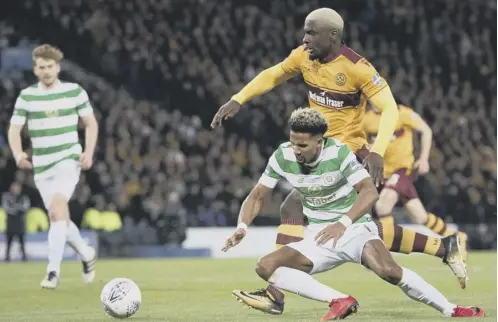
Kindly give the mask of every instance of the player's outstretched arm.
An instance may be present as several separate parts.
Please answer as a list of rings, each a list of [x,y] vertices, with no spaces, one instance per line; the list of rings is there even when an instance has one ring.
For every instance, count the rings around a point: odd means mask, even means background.
[[[383,184],[384,178],[383,156],[393,135],[398,118],[398,108],[390,89],[387,85],[382,89],[370,98],[371,103],[373,104],[382,111],[381,117],[379,125],[379,130],[376,138],[372,145],[370,153],[364,161],[364,164],[367,168],[371,176],[374,183],[377,187]]]
[[[235,232],[230,238],[226,239],[224,246],[222,249],[225,252],[240,243],[246,234],[247,228],[252,222],[259,213],[263,202],[265,197],[272,189],[260,183],[258,183],[246,198],[243,203],[240,210],[239,214],[237,230]]]
[[[373,152],[383,156],[393,135],[399,115],[397,104],[388,85],[386,86],[376,94],[370,98],[371,103],[381,111],[381,116],[379,124],[379,130],[376,138],[372,146],[371,152]]]
[[[378,186],[383,183],[383,156],[392,137],[397,123],[399,114],[396,102],[386,81],[380,77],[375,68],[367,61],[363,59],[356,64],[356,71],[357,81],[356,85],[375,107],[382,111],[379,127],[379,131],[370,151],[370,155],[364,160],[364,164],[367,168],[375,185]]]
[[[260,73],[252,80],[238,93],[233,96],[230,101],[221,106],[212,121],[211,126],[213,128],[220,126],[224,120],[231,118],[240,111],[241,105],[256,97],[266,93],[281,83],[291,78],[296,75],[285,72],[281,64],[278,64],[265,70]]]

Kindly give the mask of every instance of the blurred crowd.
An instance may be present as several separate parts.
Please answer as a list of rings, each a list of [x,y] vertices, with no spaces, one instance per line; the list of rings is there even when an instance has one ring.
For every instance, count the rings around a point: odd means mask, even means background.
[[[80,82],[89,93],[101,125],[97,162],[92,170],[85,174],[75,196],[82,207],[90,204],[98,208],[115,208],[122,216],[152,223],[171,217],[189,225],[221,226],[234,224],[241,202],[259,176],[271,151],[286,138],[285,122],[293,109],[306,105],[306,88],[299,79],[288,82],[265,96],[256,99],[223,129],[212,132],[208,125],[217,108],[261,70],[280,61],[301,42],[304,18],[314,7],[327,6],[338,10],[345,20],[345,40],[348,45],[371,61],[388,81],[401,102],[414,108],[433,127],[435,144],[431,154],[431,173],[417,182],[422,197],[430,209],[456,222],[488,222],[496,215],[496,21],[496,3],[492,1],[415,0],[341,1],[295,0],[279,1],[147,0],[113,1],[51,0],[43,1],[25,0],[11,8],[12,16],[22,15],[27,19],[7,20],[14,28],[8,36],[0,36],[0,46],[16,46],[27,37],[35,41],[52,43],[60,47],[69,59],[83,68],[79,76],[69,70],[65,77]],[[0,128],[4,134],[12,103],[21,87],[25,86],[27,75],[3,80],[0,96]],[[283,185],[266,204],[263,213],[275,217],[289,187]],[[9,165],[5,148],[0,163],[1,172]]]

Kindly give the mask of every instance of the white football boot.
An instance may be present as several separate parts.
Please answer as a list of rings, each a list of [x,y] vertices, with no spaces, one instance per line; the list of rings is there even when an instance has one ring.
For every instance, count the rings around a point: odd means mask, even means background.
[[[55,289],[57,286],[59,282],[59,279],[55,271],[50,271],[45,278],[41,281],[40,286],[45,289]]]
[[[97,257],[96,252],[94,248],[90,247],[91,255],[91,259],[88,261],[82,261],[83,271],[83,279],[84,283],[91,283],[94,281],[96,273],[96,261]]]

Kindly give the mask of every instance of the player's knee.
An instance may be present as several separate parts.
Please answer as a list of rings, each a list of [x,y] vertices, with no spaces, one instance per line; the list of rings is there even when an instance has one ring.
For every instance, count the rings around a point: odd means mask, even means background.
[[[379,217],[382,217],[387,216],[391,214],[392,208],[387,205],[388,204],[383,203],[379,200],[375,205],[375,211]]]
[[[391,284],[396,285],[401,281],[403,272],[401,267],[393,261],[384,264],[378,268],[377,267],[376,273],[379,277],[388,282]]]
[[[388,215],[390,215],[395,204],[397,203],[398,197],[397,193],[394,190],[390,189],[384,189],[381,193],[378,200],[375,205],[375,210],[380,217]]]
[[[50,219],[52,222],[69,219],[68,218],[67,207],[67,202],[65,198],[61,195],[56,194],[52,199],[48,210]]]
[[[266,256],[262,258],[257,262],[255,270],[258,275],[259,276],[266,281],[268,281],[271,276],[278,267],[276,264],[275,260],[272,260]]]

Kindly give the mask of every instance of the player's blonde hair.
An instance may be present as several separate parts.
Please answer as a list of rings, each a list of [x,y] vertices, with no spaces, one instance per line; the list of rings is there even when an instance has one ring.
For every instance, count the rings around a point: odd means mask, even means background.
[[[315,10],[308,14],[305,20],[311,20],[319,22],[324,25],[334,30],[342,31],[344,27],[344,22],[341,16],[334,10],[330,8],[320,8]]]
[[[292,112],[289,121],[289,127],[292,132],[301,133],[308,133],[312,135],[323,135],[327,132],[328,128],[328,124],[326,120],[320,112],[316,110],[309,108],[300,108]]]
[[[32,53],[32,58],[35,63],[37,58],[41,58],[49,60],[50,59],[57,61],[55,62],[60,62],[64,57],[64,55],[62,51],[58,48],[54,46],[48,44],[44,44],[35,48]]]

